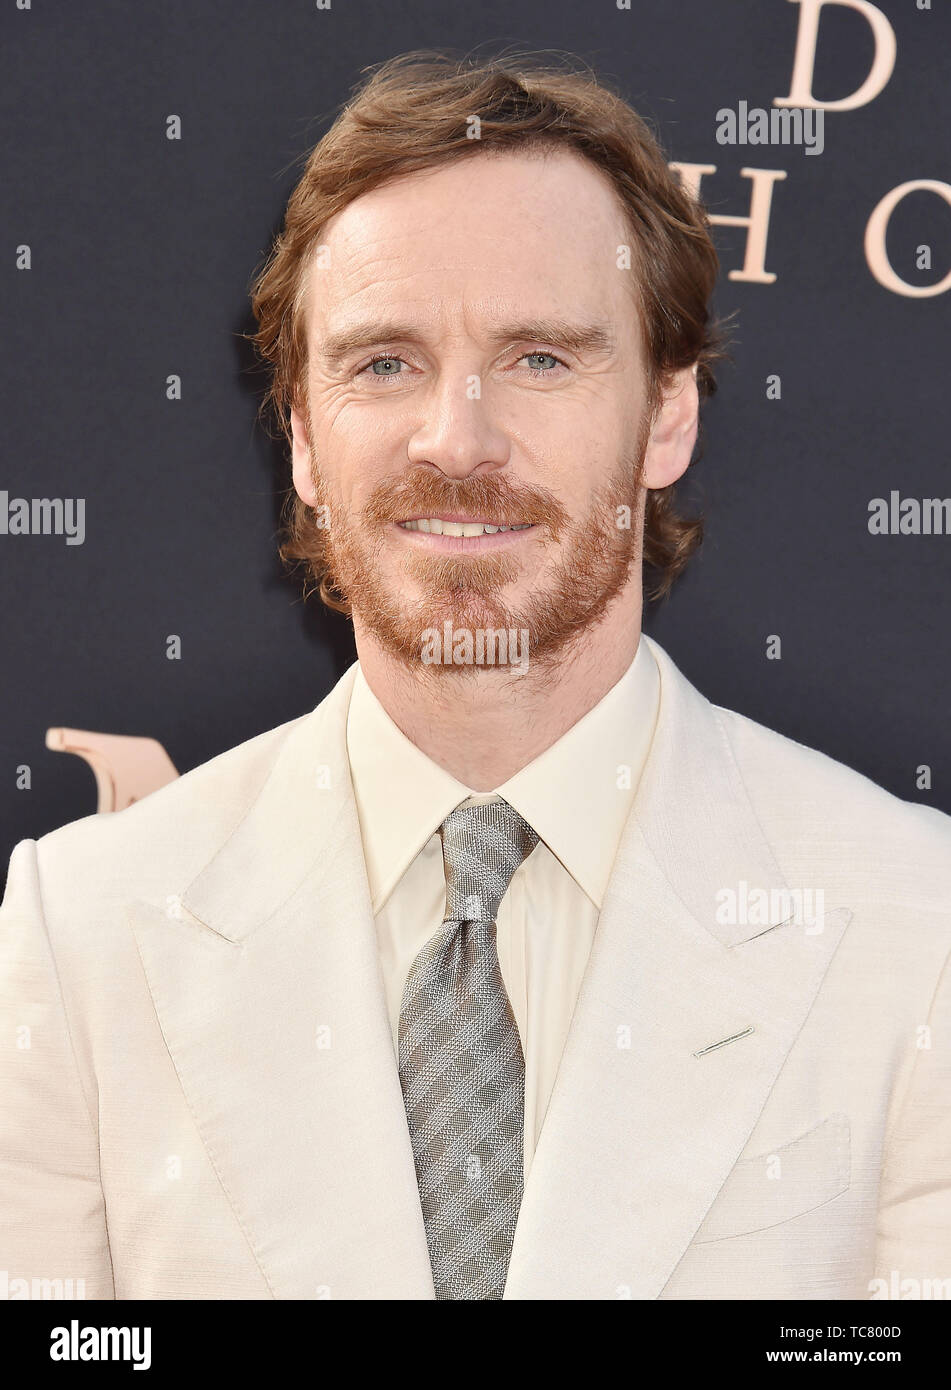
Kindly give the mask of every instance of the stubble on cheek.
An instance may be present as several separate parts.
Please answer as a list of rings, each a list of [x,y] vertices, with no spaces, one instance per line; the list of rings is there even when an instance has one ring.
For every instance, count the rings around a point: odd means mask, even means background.
[[[323,556],[337,591],[348,596],[354,616],[390,653],[412,668],[419,668],[423,634],[450,622],[455,629],[515,629],[527,632],[531,659],[547,665],[601,618],[626,585],[639,550],[636,521],[625,528],[618,524],[618,510],[636,511],[639,473],[647,447],[643,429],[634,456],[624,459],[614,476],[592,494],[586,515],[573,517],[549,490],[512,485],[499,474],[453,481],[428,469],[418,469],[376,487],[355,516],[344,509],[312,465],[318,504],[327,506],[330,523],[322,538]],[[539,533],[523,545],[547,547],[552,560],[544,559],[528,591],[516,604],[503,603],[502,594],[524,575],[523,562],[515,550],[481,555],[430,555],[417,548],[402,546],[392,527],[401,520],[455,511],[504,524],[534,523]],[[465,668],[445,664],[428,670],[465,675]]]

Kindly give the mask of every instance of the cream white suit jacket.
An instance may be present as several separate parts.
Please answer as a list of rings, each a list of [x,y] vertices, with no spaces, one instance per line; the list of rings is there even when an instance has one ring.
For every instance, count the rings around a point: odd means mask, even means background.
[[[914,1289],[951,1275],[951,819],[900,801],[841,765],[705,700],[654,642],[662,692],[656,734],[622,840],[519,1215],[505,1297],[515,1299],[915,1297]],[[78,821],[14,850],[0,927],[0,1269],[6,1280],[83,1280],[86,1298],[433,1299],[430,1268],[381,975],[344,737],[353,666],[314,711],[228,751],[121,813]],[[789,912],[795,891],[823,895],[823,914]]]

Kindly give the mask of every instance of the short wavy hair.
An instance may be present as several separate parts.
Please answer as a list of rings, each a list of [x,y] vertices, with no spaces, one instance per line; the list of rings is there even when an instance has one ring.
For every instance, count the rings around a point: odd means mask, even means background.
[[[369,67],[349,100],[309,155],[286,209],[284,223],[251,287],[251,303],[258,331],[249,335],[266,367],[269,383],[261,414],[273,416],[289,444],[291,407],[306,413],[307,344],[303,304],[309,255],[328,220],[362,195],[399,176],[439,166],[489,150],[571,150],[591,161],[609,177],[624,210],[632,237],[633,287],[641,319],[648,372],[648,408],[654,411],[673,372],[696,363],[700,400],[717,389],[711,364],[724,354],[722,334],[709,309],[719,267],[707,214],[670,169],[654,129],[624,99],[578,60],[563,54],[553,63],[532,54],[507,54],[486,58],[456,57],[445,51],[417,50]],[[674,485],[647,491],[642,564],[655,581],[649,597],[665,596],[702,540],[703,519],[679,515]],[[290,489],[284,514],[280,556],[287,565],[304,565],[310,582],[329,606],[349,613],[349,605],[325,572],[324,543],[315,513]],[[473,114],[480,119],[479,139],[468,138]]]

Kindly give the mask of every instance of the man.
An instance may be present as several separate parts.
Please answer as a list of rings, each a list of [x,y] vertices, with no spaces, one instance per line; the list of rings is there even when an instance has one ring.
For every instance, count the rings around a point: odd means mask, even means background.
[[[870,1298],[951,1275],[951,827],[946,816],[897,800],[832,760],[707,702],[640,628],[644,566],[668,589],[697,543],[698,525],[677,515],[671,490],[690,464],[717,339],[707,313],[717,265],[704,216],[679,187],[645,125],[619,98],[584,74],[412,54],[377,71],[313,152],[254,293],[258,344],[273,370],[270,398],[290,436],[296,497],[284,550],[353,621],[359,660],[312,712],[229,751],[117,816],[88,818],[14,850],[1,930],[3,1027],[0,1262],[14,1280],[83,1278],[86,1297],[428,1299]]]

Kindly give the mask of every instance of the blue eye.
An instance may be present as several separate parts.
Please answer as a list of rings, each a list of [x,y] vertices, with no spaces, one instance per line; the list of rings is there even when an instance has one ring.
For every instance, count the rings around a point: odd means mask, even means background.
[[[373,368],[373,374],[380,376],[395,376],[401,374],[399,371],[389,369],[401,363],[402,359],[389,355],[382,355],[371,360],[367,367]],[[377,371],[376,367],[383,367],[387,370]]]
[[[404,360],[393,354],[378,354],[360,372],[369,371],[378,378],[394,378],[404,374],[401,369],[405,364]],[[568,366],[554,354],[542,352],[533,352],[524,355],[520,360],[527,360],[529,373],[536,378],[554,374],[554,368]]]
[[[529,363],[528,370],[532,376],[539,379],[545,376],[554,376],[554,367],[560,366],[567,368],[567,364],[553,354],[542,352],[533,352],[524,355],[523,359]],[[539,363],[546,364],[539,367]]]

